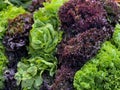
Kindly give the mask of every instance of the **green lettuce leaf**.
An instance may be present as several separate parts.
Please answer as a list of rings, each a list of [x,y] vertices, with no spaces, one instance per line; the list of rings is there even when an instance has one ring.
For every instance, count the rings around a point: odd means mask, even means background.
[[[18,67],[18,71],[15,76],[16,80],[17,78],[18,86],[22,81],[22,89],[26,89],[25,88],[28,90],[39,90],[40,85],[42,84],[43,80],[42,76],[43,72],[48,71],[50,76],[53,76],[55,72],[56,68],[57,62],[56,58],[53,56],[48,55],[49,56],[49,60],[48,58],[44,59],[46,58],[37,57],[37,56],[33,58],[25,59],[23,59],[20,63],[19,61]],[[47,55],[45,56],[47,57]]]
[[[102,45],[102,47],[97,55],[97,56],[92,59],[87,63],[78,71],[77,72],[75,75],[74,80],[74,86],[76,90],[119,90],[120,88],[120,52],[115,46],[111,44],[112,43],[108,41],[106,42]]]
[[[60,22],[58,16],[58,11],[60,7],[61,6],[67,1],[69,0],[51,0],[51,2],[47,2],[43,3],[44,7],[39,9],[39,11],[35,12],[34,15],[34,20],[37,21],[35,20],[40,20],[41,22],[45,24],[49,23],[53,25],[54,29],[57,30],[59,25],[60,25]]]
[[[0,42],[0,90],[2,90],[4,86],[4,80],[3,73],[6,67],[7,59],[5,55],[4,54],[4,49],[2,45],[1,44]]]
[[[51,54],[55,52],[56,48],[56,47],[61,40],[62,38],[62,32],[56,31],[54,29],[52,25],[50,24],[46,24],[46,25],[41,27],[37,26],[34,26],[38,24],[37,23],[39,24],[40,23],[36,21],[34,25],[33,24],[33,28],[30,32],[30,45],[31,49],[30,47],[30,52],[29,52],[31,55],[38,54],[46,53]]]
[[[117,24],[115,28],[115,30],[113,36],[113,40],[117,48],[118,47],[120,51],[120,24]]]
[[[54,74],[56,70],[57,66],[57,60],[55,56],[56,48],[58,44],[62,39],[62,32],[59,30],[60,22],[58,18],[58,11],[60,7],[66,0],[51,0],[51,2],[46,2],[44,3],[44,7],[39,9],[39,10],[35,12],[33,16],[34,18],[34,23],[32,27],[32,31],[31,29],[30,34],[29,40],[30,40],[28,49],[29,53],[29,57],[28,59],[24,59],[18,63],[18,71],[15,76],[15,77],[17,80],[18,84],[22,83],[22,89],[25,90],[39,90],[40,88],[40,86],[43,82],[43,78],[42,76],[44,72],[49,72],[48,76],[53,77]]]
[[[28,8],[28,7],[32,2],[32,0],[8,0],[14,5],[20,7],[21,6],[26,9]]]
[[[4,2],[6,1],[4,0],[0,0],[0,11],[6,8],[8,4]]]
[[[30,32],[30,49],[29,47],[30,51],[29,54],[34,55],[34,51],[35,52],[42,55],[45,53],[53,54],[55,52],[57,44],[61,41],[62,37],[62,32],[59,30],[60,22],[58,18],[58,11],[61,5],[63,5],[64,2],[66,2],[66,0],[51,0],[51,2],[46,2],[44,3],[44,7],[39,9],[36,13],[35,11],[33,18],[34,16],[34,23],[31,31]]]

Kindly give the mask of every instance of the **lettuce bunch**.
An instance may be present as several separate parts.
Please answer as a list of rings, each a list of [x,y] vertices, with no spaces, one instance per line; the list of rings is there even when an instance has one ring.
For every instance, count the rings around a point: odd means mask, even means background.
[[[34,54],[40,54],[44,53],[42,54],[46,53],[51,54],[55,52],[56,48],[55,48],[59,42],[60,42],[62,38],[61,35],[62,37],[62,32],[56,31],[54,29],[52,25],[50,24],[45,24],[44,26],[40,27],[39,25],[40,23],[38,22],[34,24],[33,27],[33,28],[30,33],[30,51],[29,53],[33,55]]]
[[[0,41],[2,39],[6,30],[8,24],[8,20],[11,19],[12,19],[19,15],[20,14],[26,13],[25,12],[25,10],[21,7],[18,8],[12,5],[9,5],[8,7],[0,12]]]
[[[18,63],[18,71],[15,76],[16,80],[17,79],[19,85],[21,82],[22,88],[22,89],[35,90],[39,90],[40,88],[40,86],[43,82],[43,78],[42,76],[45,71],[49,72],[49,76],[53,77],[54,74],[56,70],[57,66],[57,60],[55,56],[56,48],[59,42],[61,41],[62,37],[62,33],[59,29],[60,22],[59,22],[57,14],[60,6],[66,1],[64,0],[51,0],[53,1],[44,3],[44,7],[39,9],[38,11],[34,13],[34,23],[30,32],[29,40],[29,42],[30,40],[28,49],[29,55],[28,59],[21,59],[23,60]]]
[[[44,7],[39,9],[39,11],[35,12],[34,17],[35,21],[38,20],[45,24],[49,23],[53,25],[54,29],[57,30],[59,25],[60,25],[59,16],[58,18],[58,13],[60,6],[62,6],[64,2],[69,1],[67,0],[50,0],[52,1],[43,3]]]
[[[50,77],[54,77],[53,76],[55,72],[57,63],[57,60],[54,56],[50,55],[52,56],[48,55],[43,55],[47,57],[45,58],[41,58],[43,57],[37,56],[32,58],[32,57],[28,59],[24,59],[20,62],[18,64],[18,73],[17,71],[15,78],[17,79],[17,83],[19,86],[21,82],[22,89],[33,90],[39,90],[41,85],[43,82],[43,78],[42,76],[44,72],[49,72]]]
[[[116,90],[120,89],[120,76],[119,78],[120,74],[119,72],[120,70],[120,65],[119,67],[120,61],[120,51],[118,51],[118,49],[108,41],[106,42],[102,45],[102,46],[101,50],[100,50],[98,55],[90,61],[83,66],[75,75],[74,80],[74,86],[76,90]]]

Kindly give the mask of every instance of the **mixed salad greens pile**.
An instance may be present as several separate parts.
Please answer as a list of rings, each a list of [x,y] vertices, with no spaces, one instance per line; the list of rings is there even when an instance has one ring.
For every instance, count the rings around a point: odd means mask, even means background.
[[[119,90],[120,88],[120,52],[120,5],[113,0],[0,0],[0,90]]]

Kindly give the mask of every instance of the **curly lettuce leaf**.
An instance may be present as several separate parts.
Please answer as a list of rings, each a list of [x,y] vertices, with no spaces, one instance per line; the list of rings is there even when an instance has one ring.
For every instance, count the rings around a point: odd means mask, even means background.
[[[120,71],[119,73],[120,69],[120,51],[118,51],[118,50],[115,46],[111,44],[112,43],[108,41],[103,44],[101,49],[100,50],[98,55],[87,63],[78,71],[77,72],[75,75],[74,80],[74,86],[76,90],[116,90],[120,89]]]
[[[0,41],[4,35],[5,32],[8,24],[8,20],[11,19],[12,19],[19,15],[20,14],[26,13],[25,12],[25,10],[21,7],[18,8],[14,6],[10,5],[7,7],[7,8],[0,12]]]

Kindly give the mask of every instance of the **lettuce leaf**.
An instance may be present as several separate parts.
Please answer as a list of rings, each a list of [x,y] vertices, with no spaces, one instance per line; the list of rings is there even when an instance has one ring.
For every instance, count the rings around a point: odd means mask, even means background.
[[[118,47],[120,51],[120,24],[117,24],[115,28],[115,29],[112,39],[113,37],[114,44],[115,42],[116,47]]]
[[[58,17],[58,11],[60,7],[66,0],[51,0],[51,2],[46,2],[44,3],[44,7],[39,9],[39,10],[35,12],[33,16],[34,18],[34,23],[32,27],[32,31],[31,29],[30,34],[29,40],[30,40],[28,49],[29,53],[29,57],[28,59],[24,59],[18,63],[18,71],[15,76],[15,77],[17,80],[18,84],[22,83],[22,89],[29,90],[39,90],[41,85],[43,81],[42,74],[47,71],[50,74],[47,76],[53,76],[56,70],[57,66],[57,60],[55,56],[56,48],[58,44],[62,39],[62,33],[59,29],[60,23]]]
[[[40,20],[41,22],[45,24],[49,23],[53,25],[54,29],[57,30],[59,25],[60,25],[60,22],[58,16],[58,11],[60,7],[61,6],[67,1],[69,0],[50,0],[52,1],[43,3],[44,7],[43,8],[39,8],[39,11],[35,12],[34,15],[34,20],[37,21],[35,20]]]
[[[39,27],[37,25],[37,27],[33,25],[33,28],[30,33],[30,47],[31,45],[30,52],[29,52],[32,56],[34,53],[39,54],[46,53],[50,54],[54,53],[54,52],[56,49],[57,44],[61,41],[62,37],[62,32],[56,31],[54,29],[52,25],[50,24],[46,24],[45,26]],[[35,23],[37,23],[36,21]],[[38,23],[39,25],[39,22]]]
[[[25,10],[21,7],[18,8],[14,6],[10,5],[8,7],[0,12],[0,41],[2,39],[7,28],[8,22],[9,19],[13,19],[14,18],[20,14],[26,13],[25,12]]]
[[[40,85],[42,84],[43,80],[42,76],[43,72],[48,71],[50,76],[52,77],[54,74],[56,69],[57,61],[55,57],[51,55],[51,56],[46,54],[44,55],[48,58],[42,58],[38,56],[34,57],[35,58],[23,59],[20,63],[19,61],[18,67],[18,71],[15,76],[16,80],[17,78],[18,85],[21,83],[22,87],[22,89],[26,89],[25,88],[28,90],[39,90]],[[33,82],[28,82],[31,81]],[[22,84],[21,82],[22,81]]]
[[[61,5],[63,5],[64,2],[66,2],[66,0],[51,0],[51,2],[46,2],[44,3],[44,7],[39,9],[39,11],[35,12],[33,18],[34,16],[34,22],[33,27],[30,33],[30,52],[29,52],[32,56],[34,53],[35,52],[39,54],[42,53],[48,53],[53,54],[53,52],[55,52],[56,47],[59,42],[61,41],[62,37],[62,33],[63,32],[59,31],[59,27],[60,23],[58,17],[58,11]]]
[[[8,0],[14,5],[20,7],[21,6],[26,9],[28,8],[28,7],[32,2],[32,0]]]
[[[76,75],[75,73],[74,82],[74,86],[76,90],[116,90],[120,89],[120,71],[119,73],[120,69],[120,52],[115,46],[111,44],[112,43],[108,41],[106,42],[102,45],[102,47],[97,55],[97,56],[92,59],[81,68],[81,70],[77,71]]]
[[[8,4],[4,2],[6,0],[0,0],[0,11],[6,8]]]
[[[3,71],[4,71],[6,67],[7,59],[5,55],[4,54],[4,49],[2,45],[1,44],[0,42],[0,90],[3,89],[4,85],[3,81],[4,83]]]

